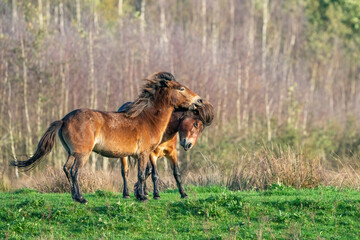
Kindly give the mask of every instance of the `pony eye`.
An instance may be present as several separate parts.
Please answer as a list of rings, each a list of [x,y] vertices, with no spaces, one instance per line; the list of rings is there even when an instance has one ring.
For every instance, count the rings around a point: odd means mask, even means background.
[[[185,89],[186,88],[182,87],[181,86],[180,91],[184,91]]]
[[[196,121],[194,124],[195,129],[196,128],[198,128],[198,123]]]

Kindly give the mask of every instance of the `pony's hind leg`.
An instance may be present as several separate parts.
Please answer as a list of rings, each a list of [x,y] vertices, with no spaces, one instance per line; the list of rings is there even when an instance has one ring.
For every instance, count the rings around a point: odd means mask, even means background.
[[[71,191],[73,200],[81,203],[86,204],[87,202],[82,195],[80,187],[78,181],[78,172],[81,168],[86,162],[89,156],[89,154],[79,154],[75,153],[73,155],[75,159],[72,167],[71,168],[70,172],[72,183],[72,187]]]
[[[69,182],[70,186],[71,186],[72,181],[71,180],[71,176],[70,172],[71,168],[72,167],[74,163],[75,157],[69,154],[66,162],[64,166],[63,167],[63,171],[64,171],[67,178]]]
[[[127,178],[128,178],[129,171],[128,160],[129,157],[123,157],[121,160],[121,172],[123,179],[123,198],[130,198],[129,194]]]
[[[71,151],[69,147],[66,143],[63,137],[62,133],[62,129],[60,128],[58,132],[58,136],[61,142],[63,147],[68,154],[68,157],[66,162],[64,166],[63,167],[63,171],[64,171],[68,181],[71,186],[71,177],[70,172],[72,165],[73,167],[74,159],[75,159],[74,156],[71,155],[70,152]]]

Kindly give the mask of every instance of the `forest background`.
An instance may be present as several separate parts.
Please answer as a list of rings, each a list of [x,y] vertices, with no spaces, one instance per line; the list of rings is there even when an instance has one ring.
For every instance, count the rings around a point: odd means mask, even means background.
[[[314,187],[320,185],[346,186],[360,188],[360,172],[360,0],[256,0],[252,1],[230,0],[102,0],[1,0],[0,6],[0,187],[4,190],[15,187],[31,186],[44,191],[64,191],[66,181],[62,169],[66,157],[60,143],[45,163],[32,172],[24,174],[9,166],[9,162],[15,158],[23,160],[33,153],[39,140],[49,124],[76,108],[88,108],[115,111],[124,103],[136,98],[145,77],[156,71],[170,71],[177,79],[214,105],[216,115],[213,124],[205,130],[198,143],[190,152],[180,151],[181,170],[186,183],[205,185],[214,184],[225,185],[232,189],[265,189],[275,183],[301,187]],[[83,175],[94,180],[83,187],[92,192],[97,188],[120,189],[121,182],[119,162],[93,154]],[[161,177],[164,187],[175,186],[165,160],[163,160]]]

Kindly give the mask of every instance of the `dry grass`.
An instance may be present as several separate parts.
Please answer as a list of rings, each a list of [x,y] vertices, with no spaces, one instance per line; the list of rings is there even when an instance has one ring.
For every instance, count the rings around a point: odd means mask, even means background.
[[[232,164],[233,168],[230,170],[227,168],[222,169],[220,164],[210,163],[204,168],[187,172],[184,177],[185,183],[189,184],[206,186],[215,184],[220,185],[224,185],[233,190],[268,189],[273,183],[280,183],[286,186],[291,186],[297,188],[313,188],[321,185],[326,186],[344,187],[356,189],[360,189],[360,168],[359,164],[354,164],[358,161],[355,157],[351,159],[346,159],[342,161],[336,159],[338,163],[336,168],[325,162],[319,158],[311,158],[301,153],[297,153],[289,148],[285,149],[277,147],[269,148],[263,148],[256,152],[243,154]],[[209,162],[208,158],[203,160]]]
[[[236,163],[235,167],[227,181],[227,186],[231,189],[235,190],[258,189],[266,189],[274,183],[281,183],[287,186],[292,186],[298,188],[310,188],[315,187],[323,183],[324,175],[324,169],[319,158],[307,158],[302,154],[298,154],[288,149],[284,150],[279,148],[275,149],[264,148],[259,151],[252,154],[248,154],[241,156],[240,160]]]
[[[38,190],[40,192],[46,192],[59,193],[70,192],[70,185],[62,169],[62,168],[49,167],[45,171],[41,171],[33,174],[23,173],[20,179],[14,181],[11,185],[7,184],[8,188],[6,189],[23,188],[30,188]],[[79,183],[83,192],[88,193],[92,193],[100,189],[115,192],[122,192],[123,184],[121,173],[120,169],[116,169],[105,172],[100,170],[94,172],[88,168],[83,168],[79,174]],[[171,179],[166,177],[160,180],[159,186],[162,191],[169,188],[175,188],[176,186],[175,182]],[[137,174],[134,168],[130,172],[128,180],[129,182],[129,190],[132,191],[137,179]],[[148,191],[152,191],[151,176],[147,181],[147,187]]]
[[[324,172],[323,179],[323,185],[332,186],[336,186],[341,188],[344,187],[359,189],[360,189],[360,169],[358,161],[358,159],[350,159],[346,164],[341,162],[338,158],[337,160],[339,164],[340,162],[339,166],[335,169],[328,170]]]
[[[184,184],[205,186],[212,185],[217,185],[226,186],[232,190],[266,189],[275,183],[280,183],[286,186],[292,186],[296,188],[313,188],[321,185],[341,187],[346,187],[360,189],[360,167],[350,163],[356,162],[356,158],[345,161],[348,163],[340,163],[336,169],[323,163],[319,158],[309,158],[302,154],[297,153],[290,149],[272,148],[264,148],[259,151],[242,155],[232,164],[233,168],[231,170],[223,168],[221,164],[217,164],[204,157],[205,167],[194,170],[184,170],[182,176]],[[23,174],[20,179],[15,181],[10,187],[8,179],[3,179],[3,185],[2,189],[5,190],[22,187],[34,188],[41,192],[69,192],[70,186],[61,168],[48,168],[43,172],[39,172],[35,173],[31,176]],[[120,168],[116,168],[107,172],[101,171],[92,172],[90,169],[84,168],[79,175],[81,189],[85,192],[94,192],[99,189],[107,190],[115,192],[121,192],[123,183],[121,175]],[[166,172],[162,171],[160,173],[161,178],[159,186],[161,191],[170,188],[176,188],[176,184],[172,175],[171,171]],[[131,169],[129,176],[129,186],[131,192],[137,179],[136,169]],[[152,191],[151,177],[148,178],[147,183],[148,192]]]
[[[32,188],[37,190],[41,192],[52,192],[57,193],[70,192],[70,185],[64,173],[61,168],[50,167],[43,172],[38,172],[33,175],[24,174],[20,179],[15,182],[14,187],[23,187]],[[81,188],[83,192],[92,193],[99,189],[107,190],[112,191],[118,191],[118,187],[122,181],[122,180],[115,176],[121,177],[120,171],[110,172],[106,173],[102,171],[98,171],[94,172],[86,168],[82,169],[79,175],[79,181]]]

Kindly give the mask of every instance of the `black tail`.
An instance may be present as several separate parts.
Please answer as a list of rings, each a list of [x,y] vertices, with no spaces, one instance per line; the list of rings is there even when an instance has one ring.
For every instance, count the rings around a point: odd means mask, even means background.
[[[55,139],[57,132],[62,126],[63,122],[60,120],[54,122],[50,124],[50,126],[45,133],[39,142],[36,151],[32,157],[25,161],[12,161],[10,165],[12,166],[16,166],[20,168],[24,168],[25,172],[35,167],[52,149],[55,143]]]

